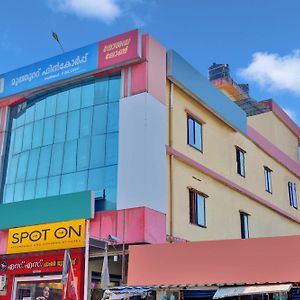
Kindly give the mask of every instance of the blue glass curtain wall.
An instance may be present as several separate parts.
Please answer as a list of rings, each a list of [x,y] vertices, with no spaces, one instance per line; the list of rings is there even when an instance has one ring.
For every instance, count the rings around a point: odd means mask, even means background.
[[[6,154],[6,175],[2,184],[3,202],[6,203],[87,190],[94,190],[97,198],[104,196],[111,209],[115,205],[116,199],[118,154],[119,109],[120,87],[120,76],[111,76],[78,86],[43,97],[28,101],[12,108],[11,113],[11,129]]]

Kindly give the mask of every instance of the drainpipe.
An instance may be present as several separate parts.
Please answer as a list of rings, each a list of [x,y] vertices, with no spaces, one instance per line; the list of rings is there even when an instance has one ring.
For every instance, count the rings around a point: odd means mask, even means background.
[[[89,283],[89,247],[90,229],[90,220],[86,220],[86,225],[85,244],[85,252],[84,271],[84,295],[83,299],[86,300],[88,299],[89,289],[90,284]]]
[[[173,155],[169,153],[169,233],[171,240],[173,236],[173,171],[172,167],[173,161]],[[174,84],[170,81],[169,92],[168,115],[168,146],[172,148],[173,142],[173,137],[172,133],[173,129],[172,122],[173,124],[173,94]]]
[[[126,212],[124,208],[123,210],[123,226],[122,249],[122,256],[121,273],[121,281],[122,285],[125,285],[125,269],[126,265],[125,244],[125,225]]]

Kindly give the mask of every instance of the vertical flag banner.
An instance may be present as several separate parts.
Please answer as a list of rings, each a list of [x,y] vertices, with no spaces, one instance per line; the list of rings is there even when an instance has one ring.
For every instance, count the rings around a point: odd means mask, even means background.
[[[70,269],[70,265],[71,263],[69,259],[70,254],[70,250],[68,249],[66,250],[65,250],[64,254],[63,269],[61,282],[64,284],[66,284],[69,270]]]
[[[107,244],[105,247],[105,255],[103,261],[102,269],[101,274],[101,287],[104,291],[105,290],[109,288],[110,281],[110,278],[108,264],[108,255]]]
[[[70,255],[70,251],[71,250],[67,249],[64,254],[64,259],[62,277],[61,283],[62,281],[63,285],[64,283],[62,300],[73,299],[74,299],[78,300],[77,289],[76,279],[74,275],[74,272]]]
[[[66,299],[78,299],[77,292],[77,287],[76,280],[74,275],[74,271],[73,273],[72,268],[69,268],[69,271],[67,281],[66,295]]]

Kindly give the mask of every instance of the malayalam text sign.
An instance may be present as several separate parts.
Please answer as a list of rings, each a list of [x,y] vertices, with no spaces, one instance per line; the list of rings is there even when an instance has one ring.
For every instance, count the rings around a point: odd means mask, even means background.
[[[0,75],[0,98],[9,96],[20,93],[24,91],[33,89],[38,87],[86,73],[97,69],[98,53],[98,43],[96,43],[91,45],[65,53],[25,67]]]
[[[81,48],[32,64],[4,74],[0,75],[0,99],[15,95],[47,85],[56,82],[74,77],[85,73],[94,72],[99,69],[104,70],[129,64],[137,61],[141,59],[141,54],[142,44],[140,31],[136,29]]]
[[[106,69],[127,63],[133,62],[139,60],[141,57],[141,39],[139,29],[134,30],[118,35],[99,42],[99,48],[98,65],[99,69]]]

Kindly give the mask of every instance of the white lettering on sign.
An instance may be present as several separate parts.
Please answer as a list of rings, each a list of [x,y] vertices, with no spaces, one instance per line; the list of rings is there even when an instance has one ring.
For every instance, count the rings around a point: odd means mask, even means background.
[[[11,85],[16,87],[21,84],[26,82],[30,82],[35,79],[39,78],[41,76],[46,77],[46,79],[48,79],[47,77],[52,78],[53,75],[51,76],[48,76],[56,72],[63,71],[64,71],[63,74],[70,73],[71,73],[77,70],[78,69],[73,67],[75,67],[79,65],[87,63],[89,53],[85,53],[81,58],[78,54],[76,58],[62,62],[58,62],[54,65],[50,64],[47,68],[43,70],[39,68],[35,71],[16,77],[11,80]],[[1,91],[1,81],[0,83],[0,93]],[[70,70],[68,70],[72,68],[74,69]]]

